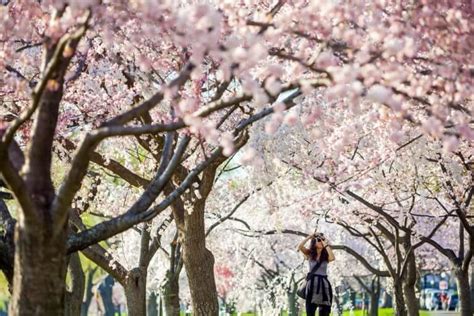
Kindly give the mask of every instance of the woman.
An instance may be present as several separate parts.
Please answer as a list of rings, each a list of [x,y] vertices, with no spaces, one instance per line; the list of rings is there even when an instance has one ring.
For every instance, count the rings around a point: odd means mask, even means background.
[[[330,283],[327,278],[327,267],[328,263],[335,260],[335,257],[327,240],[322,233],[316,233],[308,236],[301,242],[298,248],[305,256],[305,258],[309,260],[309,272],[306,279],[307,280],[306,293],[306,310],[307,316],[314,316],[317,308],[319,307],[319,316],[329,316],[330,314],[332,301],[332,288]],[[304,246],[310,238],[311,241],[309,249]]]

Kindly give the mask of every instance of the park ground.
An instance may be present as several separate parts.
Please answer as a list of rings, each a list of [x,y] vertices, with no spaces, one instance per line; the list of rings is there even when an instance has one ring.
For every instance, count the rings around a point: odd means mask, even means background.
[[[458,312],[436,311],[429,311],[421,310],[420,312],[420,316],[450,316],[459,315],[459,313]],[[393,310],[392,308],[380,308],[379,311],[378,315],[381,316],[390,316],[394,315]],[[352,315],[350,311],[345,311],[343,312],[343,316],[362,316],[366,315],[363,310],[354,310]],[[255,316],[255,314],[253,313],[243,313],[239,315],[242,316]],[[287,316],[287,315],[288,314],[285,312],[278,316]],[[306,316],[306,313],[302,312],[301,316]],[[239,314],[234,314],[232,316],[236,316]]]

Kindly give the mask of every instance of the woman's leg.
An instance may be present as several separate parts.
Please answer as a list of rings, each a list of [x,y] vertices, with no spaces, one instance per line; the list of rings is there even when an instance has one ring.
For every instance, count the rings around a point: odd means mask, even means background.
[[[318,308],[319,306],[319,316],[329,316],[331,311],[331,306],[327,305],[317,305]]]
[[[307,299],[306,302],[306,312],[307,316],[315,316],[315,314],[317,306],[316,304],[311,303],[309,299]]]

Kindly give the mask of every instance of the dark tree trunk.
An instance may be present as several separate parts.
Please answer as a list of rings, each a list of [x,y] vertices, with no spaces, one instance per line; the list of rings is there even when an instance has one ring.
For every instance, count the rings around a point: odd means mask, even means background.
[[[471,291],[469,283],[469,276],[467,271],[464,271],[460,268],[455,268],[455,274],[456,278],[459,297],[460,303],[460,315],[465,316],[472,316],[473,313],[472,308],[472,303],[470,297],[471,293],[469,292]]]
[[[383,303],[382,307],[393,307],[393,299],[392,295],[391,295],[385,290],[383,294]]]
[[[163,297],[161,294],[159,297],[159,305],[158,309],[159,313],[159,316],[163,316],[164,315],[163,312]]]
[[[25,223],[20,218],[15,233],[15,247],[14,288],[10,308],[10,315],[62,315],[64,311],[65,287],[65,281],[67,264],[66,259],[66,229],[53,238],[52,233],[44,228],[49,226],[39,223]]]
[[[334,302],[336,309],[336,315],[342,315],[342,309],[343,311],[340,300],[339,296],[335,291],[334,295],[333,300],[334,298]]]
[[[127,302],[128,315],[133,316],[137,316],[146,315],[146,283],[147,273],[146,269],[135,268],[129,272],[126,282],[124,286],[125,294]]]
[[[353,307],[355,308],[356,292],[357,291],[354,291],[351,287],[350,292],[350,300]]]
[[[218,302],[217,293],[214,275],[214,255],[206,248],[205,241],[205,235],[204,214],[205,202],[203,198],[195,202],[192,214],[185,214],[185,230],[186,232],[183,244],[183,259],[188,279],[191,294],[193,309],[193,315],[200,316],[218,316]]]
[[[470,284],[471,288],[470,293],[471,300],[471,305],[474,304],[473,301],[474,303],[474,260],[472,260],[470,266]],[[474,306],[471,306],[471,308],[474,308]]]
[[[380,293],[380,277],[375,275],[372,281],[370,294],[370,298],[369,315],[372,316],[378,316],[379,301]]]
[[[371,292],[370,294],[370,298],[369,315],[372,316],[377,316],[378,314],[378,307],[379,303],[378,302],[378,296],[375,292]]]
[[[148,297],[147,312],[146,316],[158,316],[158,303],[157,301],[158,297],[155,292],[152,291]]]
[[[66,292],[65,309],[65,316],[77,316],[81,315],[81,308],[84,295],[85,282],[85,278],[84,274],[78,253],[73,253],[75,254],[70,255],[69,264],[68,268],[71,279],[71,290]]]
[[[394,311],[396,316],[407,316],[407,311],[404,299],[403,290],[403,286],[400,280],[394,280],[394,304]]]
[[[182,249],[182,261],[184,264],[188,279],[191,294],[193,313],[196,316],[217,316],[219,311],[218,304],[218,299],[214,273],[214,256],[206,247],[205,241],[206,237],[204,218],[205,206],[205,202],[213,186],[217,167],[228,158],[224,156],[220,156],[203,172],[202,177],[197,190],[192,190],[184,196],[192,205],[193,209],[190,215],[185,209],[184,204],[182,199],[175,200],[172,206],[174,219],[178,227]],[[240,142],[237,147],[241,146],[248,140],[248,136]],[[195,191],[199,191],[199,196],[196,195]]]
[[[104,316],[114,316],[115,311],[115,307],[113,303],[112,297],[113,293],[113,287],[115,283],[115,281],[113,277],[109,275],[101,282],[101,283],[98,288],[99,292],[101,296],[105,311],[105,312]]]
[[[82,304],[81,311],[81,316],[86,316],[88,315],[88,311],[93,297],[93,293],[92,289],[94,284],[93,285],[93,281],[94,275],[97,270],[97,268],[93,268],[95,269],[90,269],[87,274],[87,279],[85,289],[85,298]]]
[[[405,284],[404,282],[403,289],[404,297],[406,306],[407,314],[409,316],[418,316],[419,314],[419,301],[416,296],[414,286]]]
[[[362,314],[364,315],[368,315],[369,309],[368,303],[367,301],[368,299],[367,294],[369,294],[365,291],[363,292],[362,293]]]
[[[166,280],[164,287],[164,291],[163,296],[166,314],[168,316],[179,316],[180,312],[179,297],[179,276],[174,273],[170,271],[167,271]]]
[[[8,283],[9,292],[12,292],[13,288],[14,255],[15,251],[14,240],[14,234],[16,222],[17,220],[13,219],[3,198],[0,198],[0,220],[2,224],[4,232],[0,238],[0,269],[3,273]]]
[[[403,291],[405,302],[407,309],[408,316],[419,316],[419,301],[416,296],[415,291],[417,279],[416,263],[414,254],[411,253],[408,258],[405,277],[403,279]]]
[[[298,299],[296,294],[297,288],[298,290],[298,285],[296,282],[292,282],[290,289],[291,290],[287,292],[288,306],[288,316],[297,316],[299,312],[299,308]]]

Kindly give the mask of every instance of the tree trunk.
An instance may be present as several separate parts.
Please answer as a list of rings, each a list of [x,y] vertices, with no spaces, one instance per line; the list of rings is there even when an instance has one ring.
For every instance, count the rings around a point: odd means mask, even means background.
[[[152,291],[148,297],[147,312],[146,316],[158,316],[158,304],[157,299],[158,297],[154,291]]]
[[[81,311],[82,303],[84,295],[85,282],[85,278],[84,274],[78,253],[73,253],[70,257],[68,270],[70,274],[71,280],[71,290],[66,292],[65,307],[65,316],[77,316],[81,315]]]
[[[378,299],[378,295],[375,291],[371,291],[373,292],[370,292],[370,298],[369,315],[372,316],[378,316],[378,304],[379,306]]]
[[[218,304],[217,293],[214,275],[214,258],[212,253],[206,248],[205,241],[205,236],[204,213],[205,203],[204,199],[198,199],[194,204],[194,211],[190,214],[185,213],[185,233],[183,245],[183,259],[188,279],[191,294],[193,310],[193,315],[198,316],[218,316]]]
[[[128,315],[133,316],[139,316],[146,315],[146,283],[147,273],[146,269],[134,268],[136,269],[131,270],[127,278],[127,280],[124,286],[125,294],[127,302]]]
[[[385,308],[389,308],[393,307],[393,296],[388,293],[386,289],[383,292],[382,298],[382,302],[383,302],[381,307]]]
[[[371,283],[370,299],[369,314],[371,316],[378,316],[379,301],[380,293],[380,277],[378,276],[374,276]]]
[[[52,232],[47,230],[46,227],[51,226],[40,222],[26,223],[24,219],[20,218],[17,224],[17,228],[15,232],[15,258],[13,294],[11,302],[9,315],[60,315],[64,314],[65,281],[67,264],[66,259],[66,228],[55,237],[51,236]]]
[[[457,284],[458,292],[460,303],[460,315],[465,316],[472,316],[473,313],[472,308],[472,303],[470,298],[470,294],[469,276],[467,272],[468,271],[464,272],[461,268],[455,268],[455,272]]]
[[[354,291],[351,287],[350,292],[350,296],[349,298],[351,302],[352,307],[355,308],[356,292],[357,291]]]
[[[415,291],[414,285],[409,285],[404,282],[403,288],[404,298],[406,306],[407,314],[409,316],[418,316],[419,314],[419,301],[416,296]]]
[[[394,311],[396,316],[407,316],[407,312],[403,293],[403,287],[401,281],[397,280],[398,281],[394,281],[394,296]]]
[[[339,296],[335,291],[333,299],[334,299],[335,309],[335,315],[337,316],[342,315],[342,308]]]
[[[470,290],[471,304],[471,308],[474,308],[472,305],[474,301],[474,260],[472,260],[470,266],[470,284],[471,288]]]
[[[81,316],[87,316],[88,314],[89,307],[91,303],[93,296],[93,290],[92,292],[93,284],[93,279],[94,275],[97,270],[97,268],[96,268],[88,270],[87,279],[85,290],[85,299],[83,303],[82,302],[81,312]]]
[[[13,286],[14,264],[15,251],[14,235],[16,220],[11,217],[9,210],[4,200],[0,197],[0,220],[2,223],[3,232],[0,238],[0,269],[3,273],[8,283],[8,291],[12,294]]]
[[[416,296],[416,291],[415,290],[417,279],[416,263],[414,254],[412,252],[409,256],[406,269],[406,274],[403,280],[403,292],[408,316],[419,316],[419,301]]]
[[[297,316],[299,311],[298,308],[298,300],[296,294],[297,289],[297,284],[298,283],[294,282],[291,287],[291,290],[287,292],[288,304],[288,316]]]
[[[166,314],[168,316],[179,316],[180,312],[179,297],[179,279],[177,275],[168,270],[166,278],[166,282],[164,286],[164,291],[163,295]]]
[[[115,312],[115,307],[113,303],[112,294],[113,296],[113,287],[115,283],[115,282],[114,278],[110,275],[108,275],[101,283],[98,288],[100,295],[102,299],[103,305],[105,312],[104,316],[114,316]]]

